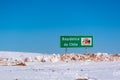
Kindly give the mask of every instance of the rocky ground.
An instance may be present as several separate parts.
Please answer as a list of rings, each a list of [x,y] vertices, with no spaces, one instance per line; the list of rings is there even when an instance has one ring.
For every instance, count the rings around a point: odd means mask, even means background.
[[[120,55],[118,54],[96,53],[94,54],[90,53],[92,54],[47,54],[33,53],[15,52],[0,52],[0,80],[119,80],[120,78]]]
[[[19,53],[20,54],[16,53],[12,53],[11,51],[11,56],[2,56],[1,54],[5,54],[7,55],[9,52],[8,53],[2,52],[1,51],[0,56],[0,65],[4,65],[5,66],[9,65],[16,66],[27,66],[26,63],[29,62],[42,62],[40,63],[49,62],[53,63],[58,62],[64,62],[79,61],[84,61],[99,62],[107,62],[120,61],[120,54],[114,54],[100,53],[96,53],[92,54],[94,53],[84,54],[39,54],[32,56],[34,55],[29,55],[29,53],[21,53],[23,54]],[[15,54],[19,56],[14,56]],[[28,54],[27,56],[24,54]]]

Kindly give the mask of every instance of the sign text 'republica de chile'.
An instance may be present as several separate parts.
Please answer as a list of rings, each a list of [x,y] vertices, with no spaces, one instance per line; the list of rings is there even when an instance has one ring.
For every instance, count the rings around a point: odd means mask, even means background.
[[[60,47],[63,48],[74,48],[87,47],[93,47],[93,36],[60,36]]]

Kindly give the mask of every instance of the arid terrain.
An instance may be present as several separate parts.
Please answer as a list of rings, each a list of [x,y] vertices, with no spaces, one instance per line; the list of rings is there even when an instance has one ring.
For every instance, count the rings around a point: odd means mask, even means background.
[[[0,80],[119,80],[120,78],[120,55],[118,54],[97,53],[92,54],[47,54],[33,53],[15,52],[0,52]]]

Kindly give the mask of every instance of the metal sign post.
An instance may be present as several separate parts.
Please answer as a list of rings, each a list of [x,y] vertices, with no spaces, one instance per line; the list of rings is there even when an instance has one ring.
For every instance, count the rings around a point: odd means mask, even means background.
[[[65,49],[65,54],[67,54],[67,50],[68,51],[66,47]]]
[[[88,48],[86,46],[85,50],[85,54],[89,53],[88,52]]]

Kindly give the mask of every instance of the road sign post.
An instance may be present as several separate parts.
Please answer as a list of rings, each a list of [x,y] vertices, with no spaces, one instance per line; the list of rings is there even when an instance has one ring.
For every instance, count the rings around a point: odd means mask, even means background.
[[[65,48],[65,54],[69,53],[67,52],[67,48]]]

